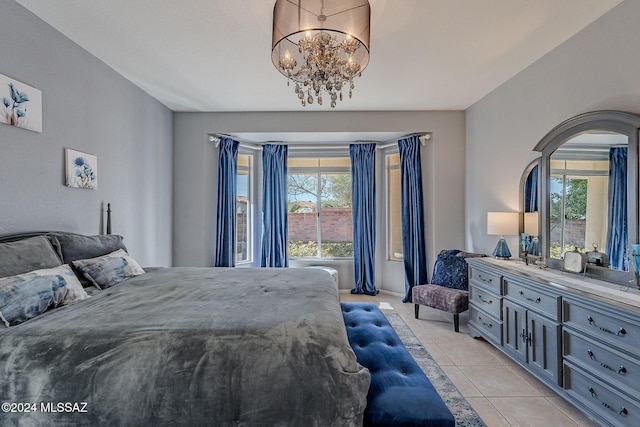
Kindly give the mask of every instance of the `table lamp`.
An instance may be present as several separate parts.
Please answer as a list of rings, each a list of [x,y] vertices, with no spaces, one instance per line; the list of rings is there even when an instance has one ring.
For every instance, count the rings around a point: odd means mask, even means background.
[[[632,257],[634,258],[635,264],[635,269],[636,285],[639,291],[640,289],[640,244],[633,244],[631,245],[632,249]]]
[[[519,215],[517,212],[487,212],[487,233],[491,235],[499,235],[500,239],[493,252],[493,256],[498,259],[508,259],[512,256],[504,237],[505,235],[518,235]]]

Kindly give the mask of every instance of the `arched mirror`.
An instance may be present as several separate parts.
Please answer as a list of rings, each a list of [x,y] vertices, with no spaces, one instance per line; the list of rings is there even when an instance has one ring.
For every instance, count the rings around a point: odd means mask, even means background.
[[[540,168],[540,159],[538,158],[531,162],[525,169],[522,175],[520,185],[520,212],[523,212],[520,224],[520,249],[519,247],[520,258],[527,255],[540,256],[539,238],[540,234],[540,221],[539,217],[540,201],[540,176],[539,172]]]
[[[592,250],[604,253],[599,264],[621,271],[629,271],[628,257],[627,202],[627,168],[628,136],[619,133],[600,131],[592,131],[572,137],[555,150],[550,156],[549,199],[549,258],[564,259],[564,253],[576,249],[585,252]]]
[[[590,276],[619,283],[626,283],[634,271],[630,245],[639,243],[638,228],[638,132],[640,128],[640,115],[616,111],[598,111],[579,115],[560,124],[545,136],[533,149],[542,153],[539,164],[540,216],[540,254],[546,257],[549,267],[562,269],[564,256],[569,251],[579,251],[587,262]]]

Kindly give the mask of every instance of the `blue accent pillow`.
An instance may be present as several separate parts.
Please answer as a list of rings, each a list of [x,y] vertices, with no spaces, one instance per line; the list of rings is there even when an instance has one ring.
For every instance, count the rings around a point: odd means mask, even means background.
[[[0,279],[0,318],[7,327],[16,325],[44,313],[47,309],[55,305],[55,298],[54,291],[64,287],[64,279],[60,276],[36,276],[31,279],[25,280],[15,276],[8,278]]]
[[[468,290],[468,269],[465,257],[457,255],[451,255],[446,252],[438,254],[436,259],[431,283],[440,285],[445,287],[462,290]]]
[[[67,264],[55,268],[38,270],[23,274],[0,279],[0,319],[7,327],[16,325],[39,315],[52,308],[70,304],[88,297],[72,270]]]
[[[104,256],[82,260],[73,261],[72,265],[99,289],[105,289],[129,278],[144,274],[145,272],[132,257],[130,257],[123,249],[118,250]]]
[[[26,278],[29,278],[35,276],[61,276],[65,282],[65,287],[57,291],[63,293],[61,303],[56,303],[56,307],[60,305],[68,305],[84,299],[88,297],[88,295],[70,266],[66,264],[64,264],[54,268],[38,270],[28,273],[19,276]]]
[[[89,236],[66,232],[53,232],[48,234],[53,246],[57,251],[63,262],[71,265],[72,261],[88,259],[105,255],[120,249],[127,250],[123,242],[123,237],[119,235],[101,235]],[[84,287],[89,287],[94,284],[81,273],[77,271],[77,276]]]

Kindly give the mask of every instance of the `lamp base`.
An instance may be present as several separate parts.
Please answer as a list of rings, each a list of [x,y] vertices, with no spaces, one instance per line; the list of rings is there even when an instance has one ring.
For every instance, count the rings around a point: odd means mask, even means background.
[[[511,253],[505,240],[504,237],[501,237],[493,252],[493,256],[497,259],[500,259],[505,260],[510,259],[511,255]]]
[[[532,238],[527,249],[527,252],[532,255],[536,255],[536,256],[540,255],[539,244],[538,237],[533,237],[535,238]]]

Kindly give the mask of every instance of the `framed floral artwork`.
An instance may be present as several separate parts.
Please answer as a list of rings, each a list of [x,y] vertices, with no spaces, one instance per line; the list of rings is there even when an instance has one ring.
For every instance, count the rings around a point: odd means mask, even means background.
[[[42,95],[41,91],[16,80],[0,74],[0,123],[2,123],[26,129],[37,132],[42,132]]]
[[[74,188],[93,189],[97,189],[98,182],[97,167],[97,156],[67,148],[65,150],[66,178],[66,186]]]

